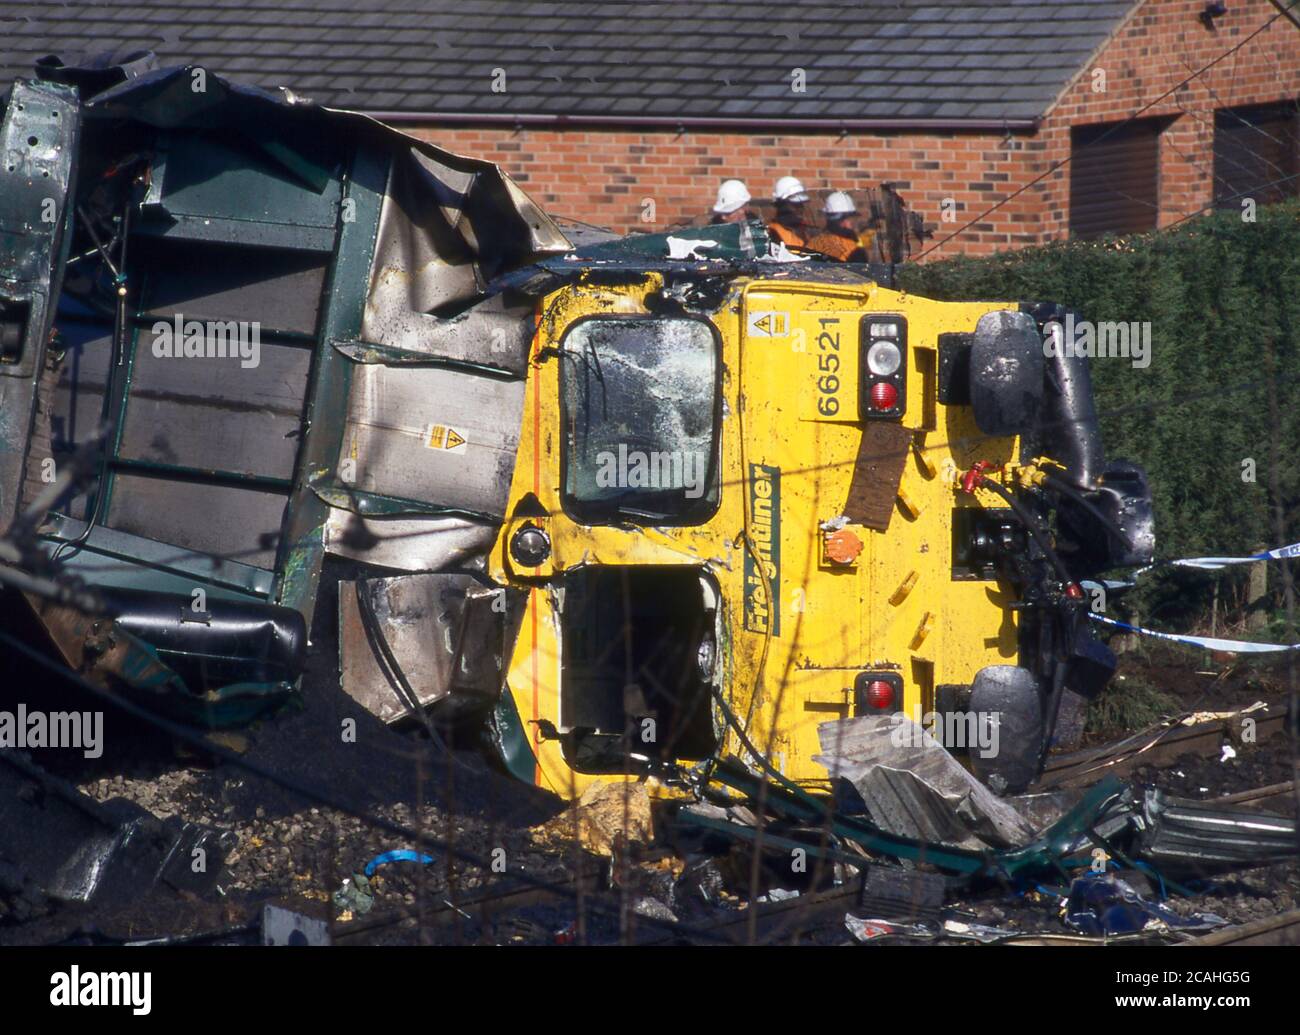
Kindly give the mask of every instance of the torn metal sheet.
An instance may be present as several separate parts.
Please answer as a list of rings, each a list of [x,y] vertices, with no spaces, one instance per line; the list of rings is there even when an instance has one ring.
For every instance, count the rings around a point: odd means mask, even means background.
[[[343,690],[383,721],[390,723],[411,717],[411,708],[405,699],[393,661],[414,692],[418,705],[426,707],[444,698],[450,690],[456,636],[464,606],[465,592],[475,580],[467,575],[425,574],[339,583],[339,666]]]
[[[375,299],[367,303],[367,318],[362,330],[362,341],[348,352],[357,362],[382,362],[396,364],[440,363],[507,373],[520,378],[525,374],[529,346],[533,335],[534,297],[517,292],[503,292],[485,297],[468,308],[460,308],[444,317],[403,308],[385,312],[382,323],[371,311]]]
[[[75,92],[66,86],[19,79],[12,88],[0,132],[0,320],[0,530],[7,529],[18,513],[36,412],[36,386],[45,369],[47,343],[71,237],[72,214],[69,199],[74,196],[80,125]]]
[[[467,311],[464,302],[485,294],[486,281],[499,272],[498,263],[487,269],[471,261],[470,243],[477,243],[481,231],[467,225],[466,201],[478,174],[462,160],[412,151],[405,159],[394,161],[382,210],[361,334],[366,341],[440,358],[500,367],[522,375],[531,333],[532,301],[498,295]]]
[[[517,630],[520,608],[501,590],[485,588],[474,576],[458,573],[429,573],[339,583],[339,667],[343,690],[387,724],[411,718],[408,686],[418,707],[428,707],[454,694],[487,708],[500,690],[505,656]]]
[[[756,803],[761,795],[766,811],[782,819],[811,826],[850,841],[866,851],[968,877],[991,876],[1006,879],[1060,872],[1063,867],[1083,865],[1091,860],[1084,849],[1092,843],[1092,831],[1102,830],[1109,823],[1127,826],[1128,789],[1112,776],[1103,777],[1061,818],[1023,847],[990,851],[958,848],[891,833],[866,818],[834,810],[828,799],[815,797],[781,776],[772,781],[756,775],[737,760],[724,757],[711,772],[710,781],[737,791]],[[745,840],[754,840],[755,830],[741,824],[685,814],[694,823]]]
[[[814,758],[828,769],[832,779],[846,779],[858,790],[876,823],[890,832],[935,843],[969,848],[1017,846],[1029,842],[1034,828],[1011,806],[983,786],[925,729],[901,715],[865,716],[820,724],[819,737],[823,753]]]
[[[72,785],[44,770],[19,751],[0,749],[0,828],[7,833],[0,848],[0,861],[5,883],[25,885],[58,902],[85,903],[106,899],[136,900],[160,886],[191,895],[210,893],[221,876],[225,857],[237,843],[234,835],[174,818],[164,821],[122,798],[102,804],[77,791]],[[205,862],[200,869],[192,864],[198,857]]]
[[[499,529],[496,524],[459,517],[432,516],[402,517],[365,516],[340,508],[332,508],[324,530],[324,545],[327,553],[381,567],[413,572],[438,571],[474,566],[492,545]]]
[[[1167,797],[1158,788],[1146,788],[1134,803],[1138,830],[1137,847],[1142,857],[1158,866],[1181,871],[1202,872],[1234,866],[1259,865],[1297,856],[1296,820],[1247,808],[1227,808],[1209,803]]]

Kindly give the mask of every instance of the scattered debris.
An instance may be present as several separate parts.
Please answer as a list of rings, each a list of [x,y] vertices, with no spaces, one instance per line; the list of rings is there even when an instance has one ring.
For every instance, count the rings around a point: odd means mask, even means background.
[[[609,857],[618,848],[633,844],[650,844],[653,840],[653,826],[649,795],[644,784],[630,781],[617,783],[593,783],[568,809],[531,831],[538,846],[553,848],[576,842],[594,854]]]
[[[831,778],[848,780],[860,794],[875,822],[891,833],[935,843],[974,849],[1015,846],[1029,842],[1034,830],[1011,805],[994,795],[925,729],[903,715],[860,717],[823,723],[818,729],[823,753],[814,759],[826,766]]]
[[[268,905],[263,908],[261,928],[263,946],[327,946],[331,944],[328,922],[273,905]]]
[[[377,856],[368,862],[364,868],[364,876],[368,878],[373,876],[379,866],[394,862],[405,861],[416,862],[422,865],[429,865],[434,861],[433,857],[426,854],[406,849],[385,852]]]
[[[924,923],[904,923],[874,918],[860,918],[848,912],[844,918],[845,925],[859,942],[867,942],[882,938],[895,937],[905,937],[931,939],[935,938],[937,933],[932,926]]]
[[[999,941],[1015,935],[1019,932],[980,924],[948,919],[944,921],[943,929],[946,934],[953,937],[987,943]]]
[[[45,900],[83,905],[146,899],[156,892],[196,895],[211,894],[222,874],[226,856],[235,846],[234,834],[173,818],[162,820],[129,801],[117,798],[101,804],[31,762],[23,752],[0,749],[0,829],[6,832],[0,847],[0,884],[13,895],[8,908],[28,912],[41,907]],[[4,918],[6,895],[0,895],[0,920]]]
[[[341,918],[345,918],[349,915],[363,916],[373,908],[375,896],[370,882],[363,874],[355,873],[350,877],[344,879],[341,886],[333,895],[333,904],[342,913]]]
[[[1087,935],[1102,936],[1130,934],[1155,929],[1207,930],[1225,925],[1227,921],[1213,914],[1196,914],[1186,918],[1158,903],[1147,902],[1131,885],[1113,874],[1088,873],[1075,879],[1072,883],[1063,909],[1064,919],[1068,926]]]

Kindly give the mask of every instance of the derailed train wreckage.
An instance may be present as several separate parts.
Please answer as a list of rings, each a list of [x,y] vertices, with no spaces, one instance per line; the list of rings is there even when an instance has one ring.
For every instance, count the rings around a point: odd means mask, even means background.
[[[6,582],[22,590],[63,663],[84,678],[196,725],[236,726],[299,691],[310,629],[337,643],[342,689],[388,723],[433,715],[483,723],[511,773],[569,797],[598,780],[650,780],[667,793],[692,790],[718,771],[743,784],[728,755],[764,769],[793,795],[826,783],[817,725],[857,715],[997,715],[1000,750],[969,763],[995,790],[1022,790],[1040,769],[1063,697],[1098,693],[1115,662],[1093,635],[1079,580],[1152,557],[1151,498],[1141,469],[1103,458],[1085,359],[1042,346],[1065,314],[1053,305],[936,302],[891,290],[891,269],[776,260],[759,222],[576,245],[494,165],[449,154],[363,117],[228,83],[196,67],[158,69],[145,57],[123,67],[46,66],[12,88],[4,114],[0,191],[0,501]],[[326,558],[346,562],[335,614],[315,613]]]

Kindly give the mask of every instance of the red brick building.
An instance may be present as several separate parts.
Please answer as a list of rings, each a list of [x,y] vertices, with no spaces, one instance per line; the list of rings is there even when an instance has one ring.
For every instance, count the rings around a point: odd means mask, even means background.
[[[367,0],[219,0],[197,7],[180,0],[145,7],[120,1],[55,6],[0,1],[0,11],[29,10],[13,37],[5,74],[22,73],[20,54],[85,51],[113,43],[156,49],[161,59],[200,63],[221,74],[270,87],[286,85],[324,104],[365,110],[450,149],[496,161],[554,215],[624,231],[659,229],[699,217],[724,177],[745,178],[755,196],[768,195],[777,176],[794,173],[811,189],[871,187],[890,180],[936,231],[930,254],[981,253],[1063,237],[1164,227],[1208,208],[1274,201],[1298,193],[1297,100],[1300,95],[1300,3],[1295,0],[1138,0],[1010,0],[964,3],[942,0],[858,4],[478,2]]]

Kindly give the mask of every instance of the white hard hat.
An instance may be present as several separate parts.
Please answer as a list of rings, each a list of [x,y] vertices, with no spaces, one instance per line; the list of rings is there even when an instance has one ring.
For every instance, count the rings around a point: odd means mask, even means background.
[[[841,216],[856,213],[857,207],[853,200],[845,191],[833,191],[826,197],[823,210],[824,214],[831,216]]]
[[[734,212],[744,206],[751,200],[751,196],[743,181],[736,179],[724,180],[719,189],[713,212],[723,215]]]
[[[784,176],[777,180],[773,192],[773,199],[778,202],[783,200],[798,203],[807,202],[809,198],[808,194],[800,181],[792,176]]]

